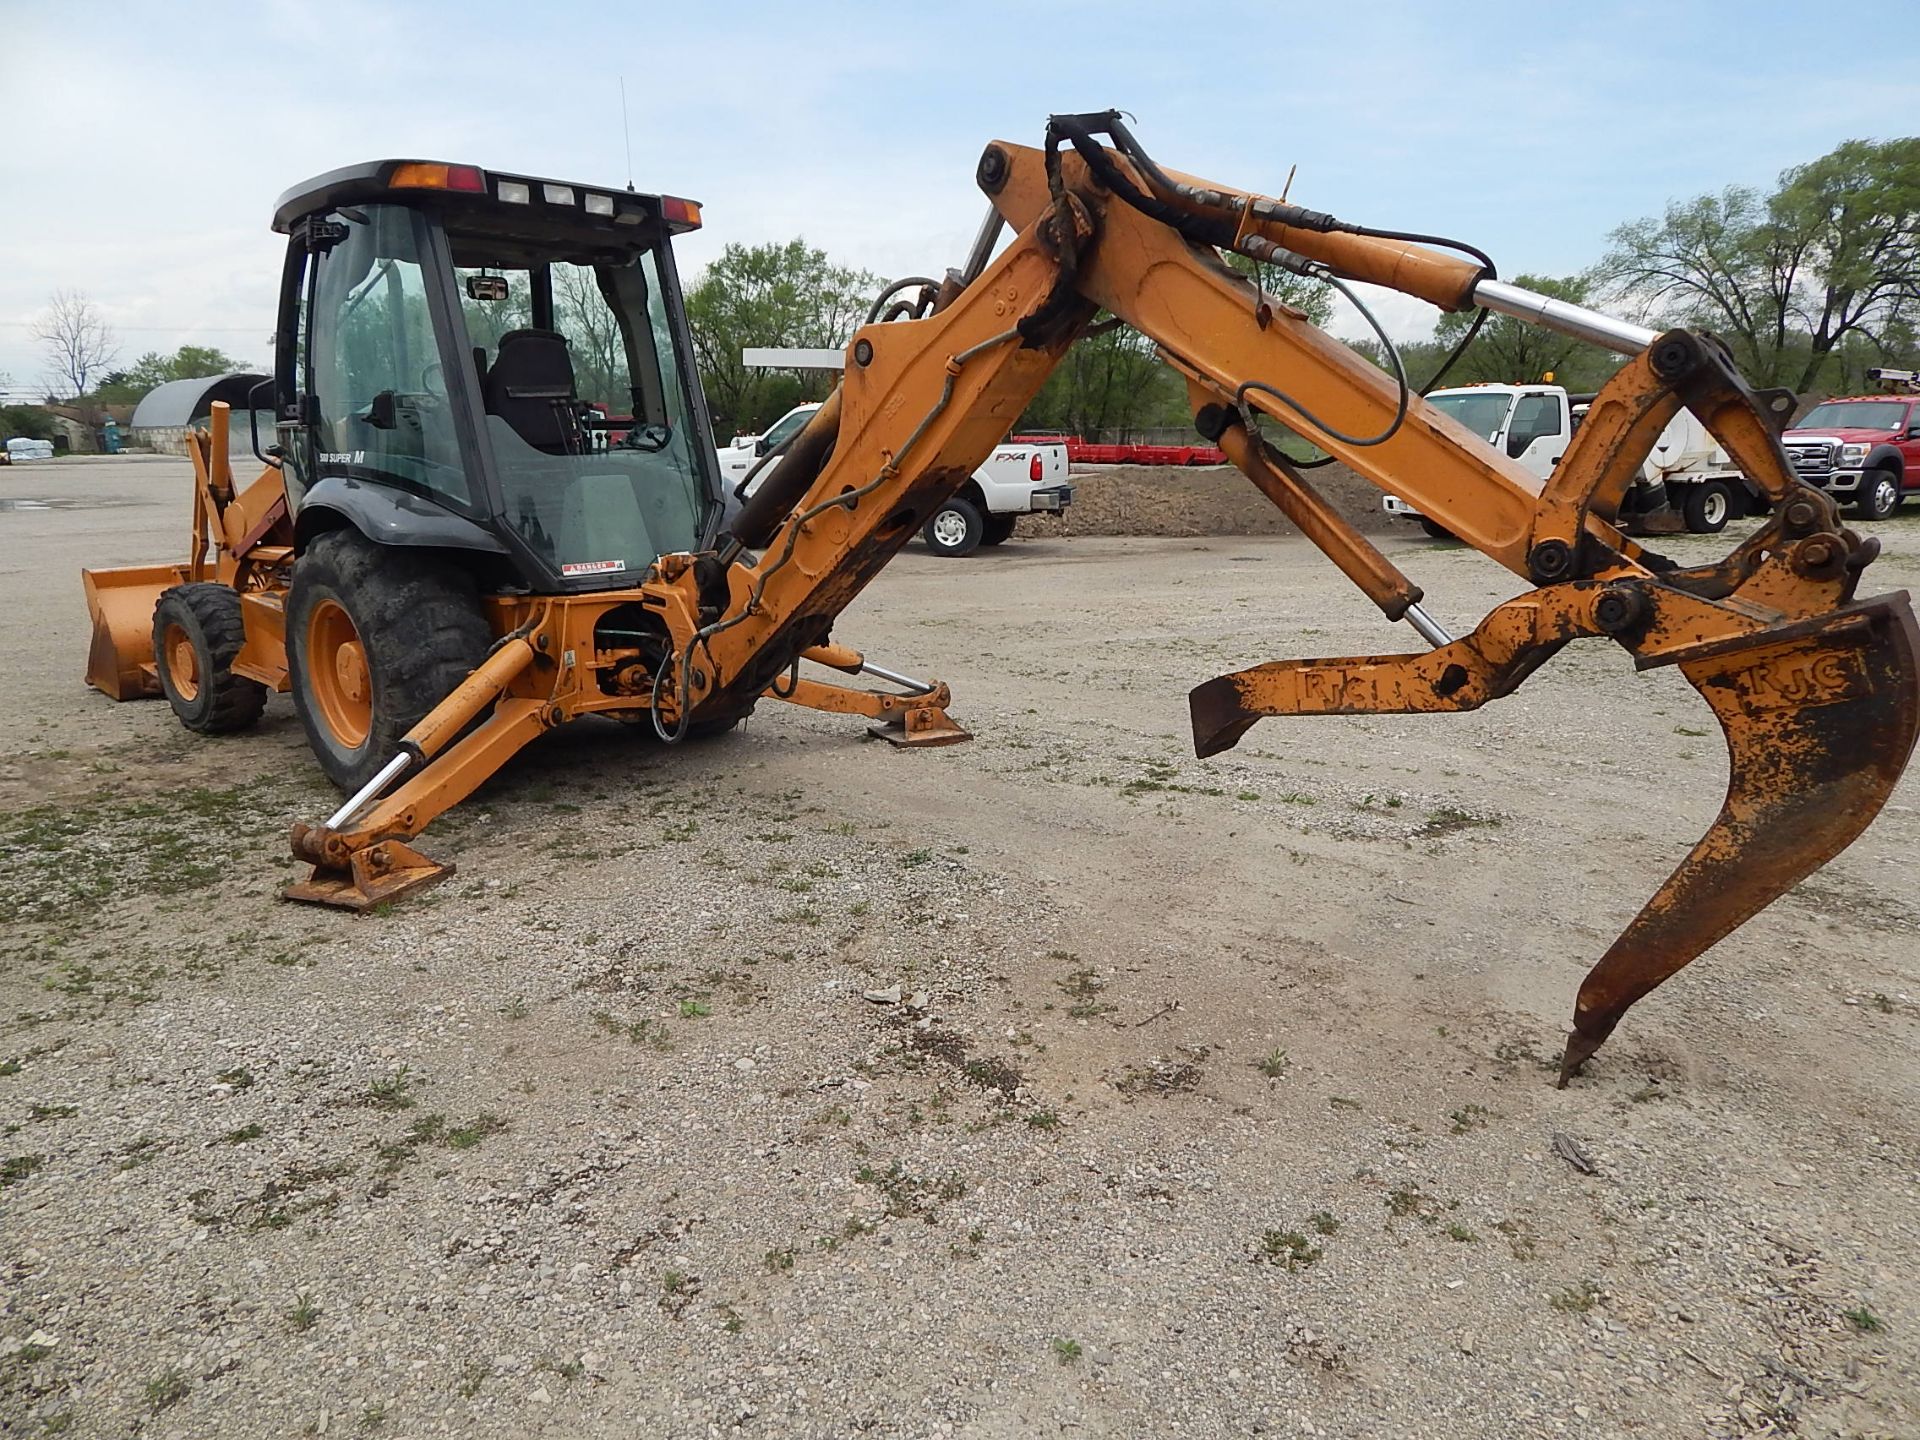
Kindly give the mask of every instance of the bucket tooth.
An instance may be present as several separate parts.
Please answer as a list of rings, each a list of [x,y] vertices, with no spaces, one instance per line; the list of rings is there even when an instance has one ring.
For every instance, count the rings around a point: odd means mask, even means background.
[[[1899,781],[1920,733],[1920,632],[1905,594],[1897,592],[1737,640],[1704,645],[1679,665],[1719,719],[1730,753],[1728,792],[1715,823],[1585,978],[1578,995],[1559,1082],[1563,1087],[1603,1042],[1632,1005],[1849,845],[1874,819]]]
[[[397,840],[385,840],[352,852],[345,869],[315,864],[307,879],[289,884],[282,892],[283,899],[364,911],[441,881],[455,873],[455,865],[436,862],[409,845]]]

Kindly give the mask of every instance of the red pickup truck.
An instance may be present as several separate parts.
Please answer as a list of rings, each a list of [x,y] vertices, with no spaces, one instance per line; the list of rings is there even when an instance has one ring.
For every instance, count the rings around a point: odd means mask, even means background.
[[[1842,503],[1851,502],[1857,515],[1878,521],[1894,514],[1907,494],[1920,492],[1920,394],[1836,398],[1820,403],[1785,433],[1781,440],[1798,475],[1810,484],[1826,490]],[[1874,378],[1894,378],[1886,371]]]

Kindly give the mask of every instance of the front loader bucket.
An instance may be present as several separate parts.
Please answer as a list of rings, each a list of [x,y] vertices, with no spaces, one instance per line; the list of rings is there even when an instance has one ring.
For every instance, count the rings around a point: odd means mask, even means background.
[[[92,631],[85,681],[117,701],[160,695],[152,648],[153,611],[161,592],[181,582],[183,572],[176,564],[83,570],[82,575]]]
[[[1588,975],[1580,988],[1559,1082],[1563,1087],[1634,1003],[1849,845],[1878,814],[1905,770],[1920,731],[1920,634],[1906,594],[1897,592],[1739,640],[1709,645],[1682,661],[1680,668],[1718,716],[1730,749],[1729,787],[1718,819]]]

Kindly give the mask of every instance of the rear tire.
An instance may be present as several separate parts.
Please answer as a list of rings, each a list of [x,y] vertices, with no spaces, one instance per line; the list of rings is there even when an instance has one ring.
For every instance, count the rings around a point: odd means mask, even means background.
[[[287,606],[286,633],[292,697],[311,747],[325,774],[344,791],[358,789],[397,753],[399,740],[485,659],[492,636],[470,576],[420,551],[382,547],[344,528],[316,538],[296,562]]]
[[[952,558],[965,557],[978,549],[984,537],[985,523],[979,508],[971,500],[956,496],[945,503],[927,522],[923,529],[923,539],[935,554]]]
[[[1732,515],[1732,493],[1728,486],[1718,481],[1705,481],[1688,486],[1683,505],[1683,513],[1687,531],[1698,534],[1712,534],[1722,532]]]
[[[1018,516],[1014,514],[989,514],[984,519],[984,525],[981,543],[986,546],[996,546],[1002,544],[1014,534]]]
[[[1902,497],[1900,476],[1891,469],[1874,469],[1863,474],[1855,504],[1856,513],[1864,519],[1881,520],[1889,518],[1900,508]]]
[[[252,727],[265,709],[267,687],[231,671],[246,639],[240,597],[228,584],[194,583],[172,587],[162,593],[155,605],[152,640],[160,687],[184,727],[201,734],[229,733]]]

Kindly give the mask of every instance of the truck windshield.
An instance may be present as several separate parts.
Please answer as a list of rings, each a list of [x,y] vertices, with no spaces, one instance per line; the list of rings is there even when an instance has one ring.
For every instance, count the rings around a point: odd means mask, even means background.
[[[1429,403],[1485,440],[1492,442],[1500,431],[1511,404],[1511,397],[1504,393],[1473,392],[1469,393],[1439,394],[1428,397]]]
[[[1822,428],[1830,429],[1853,428],[1873,430],[1894,430],[1902,424],[1907,407],[1904,403],[1896,401],[1852,401],[1848,402],[1826,402],[1817,406],[1791,428],[1798,430]]]
[[[658,555],[696,547],[710,501],[705,475],[705,437],[698,434],[654,251],[616,262],[466,266],[455,235],[456,278],[505,507],[504,522],[561,577],[638,578]]]

